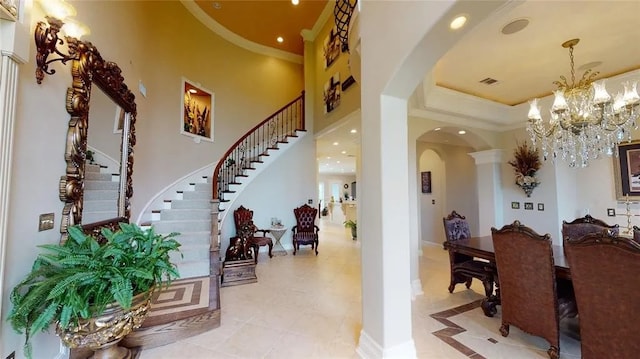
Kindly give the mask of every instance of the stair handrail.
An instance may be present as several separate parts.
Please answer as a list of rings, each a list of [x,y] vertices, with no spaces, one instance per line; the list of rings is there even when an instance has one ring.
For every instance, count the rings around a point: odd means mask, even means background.
[[[238,156],[245,151],[250,150],[255,153],[257,151],[256,157],[262,155],[269,149],[275,149],[275,145],[279,142],[284,142],[287,136],[294,136],[297,131],[302,131],[306,130],[305,123],[305,109],[304,92],[303,90],[299,96],[272,114],[249,130],[228,149],[218,162],[213,172],[212,179],[212,198],[215,200],[222,200],[221,192],[226,189],[231,182],[237,176],[242,174],[246,167],[247,163],[238,163],[241,162],[246,162],[247,158]],[[296,118],[284,118],[280,116],[287,113],[299,116]],[[249,140],[253,137],[258,136],[260,140],[257,142]],[[226,173],[222,173],[225,165],[231,169]],[[265,133],[271,126],[275,133]],[[262,129],[262,137],[257,135]],[[276,123],[281,120],[280,124]],[[294,109],[295,113],[291,112]]]

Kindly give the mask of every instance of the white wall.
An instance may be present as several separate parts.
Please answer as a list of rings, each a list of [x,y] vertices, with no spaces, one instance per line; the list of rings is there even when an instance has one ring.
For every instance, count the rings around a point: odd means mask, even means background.
[[[91,27],[91,35],[86,39],[98,47],[104,59],[119,63],[126,83],[136,96],[138,115],[136,125],[137,142],[134,149],[132,220],[155,193],[182,176],[217,160],[244,132],[299,95],[303,87],[302,66],[248,52],[215,35],[191,16],[180,2],[118,1],[69,1],[77,10],[77,19]],[[57,74],[46,76],[41,86],[35,82],[35,50],[31,51],[28,63],[21,66],[18,86],[10,202],[9,207],[4,286],[0,330],[2,359],[15,349],[19,359],[24,336],[14,333],[6,319],[9,308],[9,292],[28,272],[38,252],[35,246],[60,241],[60,217],[63,205],[58,197],[58,183],[65,170],[64,155],[69,116],[65,108],[66,89],[71,85],[70,67],[56,63],[51,66]],[[295,203],[283,202],[282,198],[292,198],[297,206],[315,197],[315,168],[309,169],[307,163],[315,164],[315,155],[312,146],[299,152],[298,162],[290,168],[280,169],[282,181],[262,187],[279,189],[265,196],[259,192],[252,197],[264,202],[258,212],[291,211]],[[181,82],[182,75],[215,92],[215,141],[196,143],[189,137],[180,134]],[[33,337],[35,358],[54,358],[59,348],[57,336],[52,331]],[[38,233],[38,216],[43,213],[55,213],[54,229]],[[32,30],[36,21],[45,19],[38,7],[34,7]],[[147,98],[137,91],[139,80],[147,87]],[[33,31],[28,41],[33,41]]]
[[[311,206],[317,206],[317,194],[315,161],[309,161],[309,158],[315,158],[315,143],[312,136],[308,133],[288,149],[266,168],[250,183],[246,187],[236,200],[233,207],[228,209],[229,213],[222,224],[221,235],[221,256],[224,256],[229,243],[229,238],[236,235],[232,212],[241,205],[254,211],[253,219],[257,227],[267,230],[270,226],[272,217],[280,218],[288,230],[282,237],[281,242],[285,248],[291,249],[291,227],[296,224],[293,209],[307,203],[308,199],[314,200]]]
[[[419,162],[418,181],[417,195],[420,200],[420,214],[421,240],[436,243],[442,243],[444,240],[444,232],[442,222],[447,195],[446,174],[446,164],[435,151],[428,149],[421,154]],[[421,175],[425,171],[431,171],[431,181],[432,193],[422,193],[422,189],[420,185]]]

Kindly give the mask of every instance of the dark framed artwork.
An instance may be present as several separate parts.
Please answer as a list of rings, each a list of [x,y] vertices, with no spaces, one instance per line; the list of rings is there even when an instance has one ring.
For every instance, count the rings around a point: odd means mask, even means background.
[[[627,143],[621,143],[617,146],[618,156],[614,156],[614,171],[616,195],[616,200],[623,201],[627,199],[636,201],[640,199],[640,140]]]
[[[538,203],[537,206],[538,211],[544,211],[544,203]]]
[[[525,202],[524,205],[524,209],[527,210],[533,210],[533,203],[531,202]]]
[[[432,171],[424,171],[426,172],[421,172],[421,177],[422,193],[432,193],[431,172]]]
[[[616,215],[615,209],[613,208],[608,208],[607,211],[607,216],[611,217],[615,217]]]
[[[326,114],[332,111],[340,105],[341,95],[340,77],[340,73],[336,72],[325,84],[323,93],[325,106],[324,107],[324,113]]]
[[[334,25],[327,36],[323,42],[324,68],[326,69],[332,65],[339,56],[341,52],[341,42],[338,36],[337,26]]]
[[[182,99],[180,126],[181,134],[193,137],[195,142],[199,142],[201,139],[213,142],[213,114],[214,96],[212,92],[195,83],[183,78],[181,91]]]
[[[511,208],[514,209],[520,209],[520,203],[518,202],[511,202]]]

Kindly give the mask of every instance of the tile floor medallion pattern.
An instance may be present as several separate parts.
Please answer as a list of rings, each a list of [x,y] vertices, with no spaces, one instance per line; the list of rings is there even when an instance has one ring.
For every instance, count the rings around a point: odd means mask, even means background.
[[[199,277],[173,281],[169,287],[155,292],[151,300],[151,307],[147,319],[143,322],[143,327],[147,327],[155,325],[159,323],[166,323],[167,316],[172,320],[176,320],[207,312],[209,304],[209,277]]]
[[[353,359],[359,358],[356,352],[361,329],[361,291],[360,244],[364,239],[353,240],[334,212],[334,221],[324,217],[320,220],[320,243],[318,257],[310,250],[302,250],[295,255],[271,257],[261,253],[256,270],[258,283],[220,288],[221,324],[219,328],[167,345],[142,351],[140,359],[168,359],[181,358],[202,359],[217,358],[250,359],[308,359],[312,358]],[[459,284],[451,295],[447,290],[449,282],[449,259],[441,244],[423,244],[419,267],[419,273],[424,294],[416,296],[412,303],[412,334],[418,358],[441,359],[473,358],[500,359],[546,359],[548,344],[545,340],[527,334],[512,326],[509,337],[500,336],[500,308],[493,318],[485,317],[478,306],[484,292],[481,282],[474,280],[470,290]],[[563,331],[561,335],[561,359],[580,359],[580,342]],[[158,302],[171,301],[189,297],[189,291],[195,291],[198,286],[194,283],[181,288],[176,286],[174,294],[158,297]],[[291,236],[288,231],[281,240],[291,255]],[[187,300],[181,299],[185,305],[196,305]]]

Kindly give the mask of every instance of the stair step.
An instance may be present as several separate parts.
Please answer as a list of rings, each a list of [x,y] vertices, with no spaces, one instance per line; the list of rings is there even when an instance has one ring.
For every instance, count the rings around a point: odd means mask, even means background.
[[[254,170],[257,168],[251,167],[243,167],[243,170]]]
[[[190,262],[205,261],[207,264],[209,260],[209,243],[202,245],[192,245],[185,245],[183,244],[180,248],[180,253],[174,251],[170,253],[170,258],[171,262],[177,265],[181,263],[188,263]]]
[[[183,245],[204,245],[209,246],[211,239],[211,235],[209,231],[203,231],[199,232],[185,232],[176,237],[176,240]]]
[[[107,211],[102,211],[88,212],[85,210],[83,210],[82,219],[83,223],[93,223],[109,219],[117,218],[118,214],[117,210]]]
[[[197,231],[197,232],[204,231],[211,231],[211,220],[162,220],[152,223],[158,233],[163,233],[180,232],[178,233]]]
[[[180,200],[176,200],[170,201],[170,208],[173,209],[212,209],[211,201],[208,197],[207,199],[202,199]]]
[[[107,181],[111,181],[112,179],[112,174],[107,173],[95,172],[85,172],[85,181],[92,180]]]
[[[111,181],[110,179],[108,180],[85,180],[84,183],[84,187],[85,191],[90,190],[113,190],[118,191],[119,189],[119,182]]]
[[[211,218],[211,208],[205,209],[167,209],[160,211],[160,219],[163,220],[207,220]]]
[[[117,199],[102,200],[88,200],[85,198],[83,202],[83,211],[86,212],[107,211],[116,209],[118,205]]]
[[[212,191],[186,191],[182,193],[182,199],[185,200],[194,200],[211,199],[212,195]]]
[[[276,147],[267,147],[268,150],[277,150],[280,148]]]
[[[209,275],[209,264],[208,260],[206,261],[198,261],[182,262],[177,264],[178,271],[181,279],[185,278],[189,278]]]
[[[118,199],[118,191],[110,190],[85,190],[84,195],[84,200],[101,200]]]

